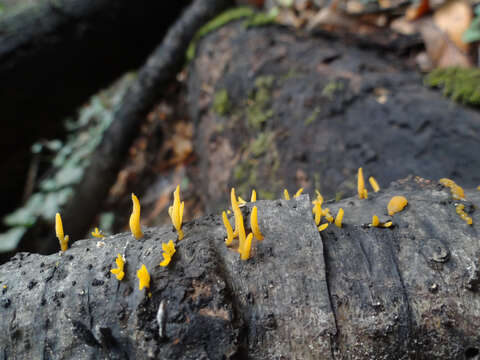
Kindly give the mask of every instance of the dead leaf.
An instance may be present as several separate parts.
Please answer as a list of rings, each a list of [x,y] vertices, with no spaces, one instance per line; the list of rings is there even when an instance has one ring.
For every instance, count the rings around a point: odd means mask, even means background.
[[[466,53],[470,46],[462,40],[463,33],[468,29],[473,18],[473,14],[471,6],[468,2],[461,0],[448,2],[437,10],[434,14],[433,19],[436,26],[448,35],[449,39],[462,51]]]

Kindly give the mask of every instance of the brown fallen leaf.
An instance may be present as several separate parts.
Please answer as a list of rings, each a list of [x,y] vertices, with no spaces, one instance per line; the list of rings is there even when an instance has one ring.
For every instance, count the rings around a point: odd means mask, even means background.
[[[469,48],[469,44],[463,42],[462,37],[463,33],[468,29],[473,18],[473,14],[471,6],[468,1],[460,0],[456,0],[454,1],[448,2],[435,11],[433,18],[434,24],[440,29],[447,34],[449,39],[463,52],[467,52]]]

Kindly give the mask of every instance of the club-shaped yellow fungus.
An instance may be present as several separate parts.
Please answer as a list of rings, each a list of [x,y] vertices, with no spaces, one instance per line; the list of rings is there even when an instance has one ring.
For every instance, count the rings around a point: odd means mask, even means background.
[[[374,192],[378,192],[380,189],[380,185],[379,187],[378,183],[374,177],[370,176],[369,178],[369,182],[371,186],[374,191]]]
[[[149,288],[150,282],[150,276],[147,269],[143,263],[141,267],[137,272],[137,276],[139,280],[139,290],[142,290],[144,287]]]
[[[238,197],[238,202],[239,206],[243,206],[248,202],[239,196]]]
[[[315,200],[311,203],[315,204],[312,210],[315,216],[315,223],[317,226],[319,225],[321,220],[322,214],[321,202],[317,200]]]
[[[252,190],[251,196],[251,200],[249,201],[253,202],[256,202],[257,198],[256,191],[254,190]]]
[[[396,196],[392,197],[387,206],[388,214],[391,216],[396,213],[402,211],[408,203],[407,199],[403,196]]]
[[[68,245],[69,237],[67,234],[65,237],[64,233],[63,226],[60,214],[56,212],[55,223],[55,227],[56,235],[59,241],[62,253],[68,249]]]
[[[324,216],[329,223],[332,223],[334,221],[334,217],[330,214],[330,209],[328,208],[324,209],[322,209],[322,216]]]
[[[373,215],[372,217],[372,221],[371,225],[374,227],[378,227],[380,224],[380,223],[379,219],[377,215]]]
[[[184,202],[180,202],[180,186],[178,185],[174,193],[174,199],[173,206],[170,206],[168,212],[171,218],[173,224],[178,234],[178,240],[182,240],[184,236],[182,229],[181,230],[184,208]]]
[[[326,229],[329,225],[329,223],[325,223],[321,225],[318,227],[318,229],[320,232]]]
[[[258,222],[258,211],[257,206],[254,206],[252,209],[250,220],[251,225],[251,229],[255,238],[256,238],[260,241],[262,241],[264,238],[259,229]]]
[[[456,207],[456,212],[468,225],[472,225],[473,223],[473,222],[472,218],[468,216],[468,215],[464,210],[465,206],[462,204],[458,204]]]
[[[357,188],[359,199],[364,199],[368,198],[368,192],[366,188],[365,189],[365,184],[363,174],[363,170],[361,166],[358,170],[357,181]]]
[[[343,208],[340,208],[338,211],[337,216],[335,218],[335,224],[338,228],[342,228],[342,222],[344,214],[344,212]]]
[[[163,256],[163,260],[160,264],[160,266],[164,267],[168,265],[170,262],[174,253],[176,252],[173,240],[171,240],[167,243],[162,243]]]
[[[477,188],[477,190],[479,190],[480,192],[480,184]]]
[[[105,237],[102,232],[103,231],[101,231],[96,227],[95,226],[95,231],[91,232],[91,235],[98,238],[103,238]]]
[[[293,197],[295,198],[299,197],[302,193],[304,189],[302,188],[300,188],[295,194]]]
[[[136,239],[139,239],[143,237],[143,235],[140,224],[140,210],[141,210],[139,201],[135,194],[133,192],[131,196],[133,204],[132,211],[129,221],[129,224],[131,231],[133,235]]]
[[[251,232],[246,238],[244,242],[244,245],[240,252],[241,256],[241,260],[247,260],[249,259],[251,250],[253,235]]]
[[[444,186],[450,188],[451,192],[453,198],[457,200],[465,200],[465,197],[463,188],[458,185],[452,180],[445,178],[443,178],[438,181]]]
[[[290,196],[289,193],[287,189],[284,189],[284,196],[285,200],[290,200]]]
[[[117,280],[121,281],[124,277],[125,273],[124,272],[124,266],[125,262],[124,259],[121,254],[117,254],[117,258],[115,260],[117,267],[110,270],[112,274],[113,273],[116,276]]]
[[[235,221],[235,226],[234,237],[238,236],[239,238],[239,246],[238,251],[241,253],[245,243],[246,237],[243,218],[243,215],[239,206],[235,193],[235,189],[233,188],[232,187],[231,193],[231,197],[232,209],[234,213]]]
[[[393,222],[391,221],[389,221],[385,223],[380,223],[380,227],[387,228],[391,227],[393,224]]]
[[[227,232],[227,238],[225,239],[225,243],[227,246],[231,245],[232,242],[234,238],[233,231],[232,227],[227,217],[227,215],[225,211],[224,212],[223,210],[222,215],[223,222]]]

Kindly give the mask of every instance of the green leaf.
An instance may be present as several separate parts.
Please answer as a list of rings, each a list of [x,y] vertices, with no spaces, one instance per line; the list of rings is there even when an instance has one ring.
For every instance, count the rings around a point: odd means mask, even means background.
[[[480,40],[480,18],[478,15],[471,23],[468,29],[464,32],[462,36],[462,40],[466,43],[468,43],[475,42]]]
[[[17,228],[13,228],[8,231],[4,233],[0,234],[0,253],[12,251],[16,249],[21,239],[25,233],[26,232],[26,228],[20,227],[15,227]]]

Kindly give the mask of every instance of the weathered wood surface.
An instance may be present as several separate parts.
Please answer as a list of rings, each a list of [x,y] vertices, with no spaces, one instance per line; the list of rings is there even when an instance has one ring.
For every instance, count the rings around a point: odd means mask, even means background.
[[[209,212],[218,210],[227,199],[228,187],[237,185],[239,195],[247,197],[252,188],[256,188],[263,198],[278,196],[285,187],[291,191],[303,187],[312,194],[315,188],[329,196],[352,196],[355,192],[355,175],[358,167],[363,166],[366,175],[376,177],[381,186],[386,186],[392,181],[413,174],[432,179],[452,177],[462,185],[472,187],[480,184],[480,115],[477,111],[453,103],[436,91],[424,87],[420,75],[406,66],[408,59],[386,51],[363,50],[350,44],[319,37],[305,36],[277,26],[245,29],[241,21],[224,27],[206,37],[199,45],[196,58],[190,68],[188,84],[190,113],[196,124],[196,149],[199,154],[198,171],[190,176],[199,182],[199,192]]]
[[[480,317],[479,272],[480,238],[478,234],[480,215],[472,206],[480,203],[480,190],[466,191],[467,201],[463,202],[471,213],[474,225],[469,227],[455,212],[455,204],[448,189],[419,177],[396,182],[387,190],[371,194],[367,200],[348,198],[336,203],[326,202],[334,215],[339,207],[345,208],[344,226],[340,229],[331,224],[324,232],[317,232],[312,216],[310,199],[305,195],[293,200],[259,201],[259,225],[266,239],[256,244],[250,261],[241,262],[238,254],[224,245],[225,232],[220,216],[212,215],[184,224],[185,239],[179,242],[172,263],[166,268],[161,268],[161,243],[176,238],[171,227],[147,229],[143,239],[136,241],[127,233],[104,238],[78,241],[66,253],[47,256],[22,253],[0,267],[0,359],[73,358],[244,359],[471,359],[478,355],[480,347]],[[405,195],[409,202],[405,210],[393,216],[394,227],[387,229],[367,227],[373,213],[386,220],[386,205],[392,195]],[[117,253],[124,253],[127,260],[125,280],[119,282],[109,273]],[[143,264],[147,265],[152,278],[149,298],[145,290],[139,292],[136,271]],[[166,303],[165,338],[159,339],[156,315],[161,300]],[[246,219],[251,207],[249,203],[243,210]]]

